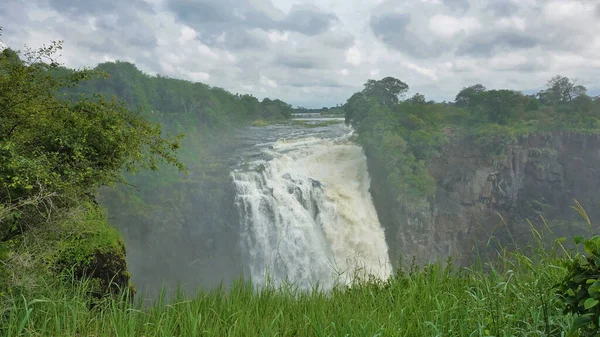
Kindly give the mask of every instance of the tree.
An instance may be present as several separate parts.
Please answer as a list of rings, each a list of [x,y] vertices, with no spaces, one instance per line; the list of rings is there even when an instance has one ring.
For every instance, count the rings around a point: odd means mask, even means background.
[[[463,88],[457,95],[455,98],[455,102],[457,106],[462,107],[470,107],[479,104],[479,98],[481,98],[481,94],[486,91],[486,87],[480,84],[476,84],[468,87]]]
[[[526,106],[525,107],[525,111],[537,111],[540,107],[540,103],[538,99],[537,99],[535,95],[527,95],[527,97],[528,101]]]
[[[363,94],[367,97],[375,100],[379,103],[386,106],[391,107],[399,103],[399,98],[403,96],[407,92],[409,88],[407,84],[393,77],[386,77],[378,81],[369,79],[364,85]]]
[[[393,77],[386,77],[380,80],[368,80],[364,85],[363,90],[352,95],[343,106],[346,122],[355,125],[361,122],[367,115],[371,107],[377,105],[392,108],[399,104],[399,99],[407,92],[409,88],[407,84]]]
[[[556,75],[547,82],[547,88],[538,94],[540,101],[546,105],[556,105],[569,103],[578,96],[586,94],[587,90],[584,86],[577,85],[576,82],[564,76]]]
[[[35,200],[42,195],[55,197],[54,206],[67,209],[75,202],[93,201],[97,187],[123,181],[122,168],[133,171],[143,168],[156,170],[160,161],[184,168],[175,155],[181,136],[170,138],[163,137],[160,125],[152,123],[138,113],[132,111],[121,101],[105,99],[101,94],[90,97],[81,96],[78,100],[69,101],[61,98],[60,89],[74,86],[82,80],[93,78],[96,74],[90,71],[56,72],[61,66],[53,59],[56,52],[62,48],[61,43],[54,43],[34,51],[27,51],[20,62],[15,62],[14,54],[3,51],[0,60],[0,202],[1,208],[12,210],[0,219],[0,242],[5,241],[31,227],[45,224],[36,208]]]
[[[422,105],[426,104],[425,96],[423,94],[417,93],[411,97],[408,101],[413,104],[422,104]]]
[[[365,95],[361,92],[357,92],[350,97],[346,102],[343,107],[345,116],[345,122],[349,124],[355,125],[361,122],[365,118],[369,108],[369,103]]]
[[[593,108],[594,103],[592,99],[592,98],[585,94],[582,94],[572,99],[571,104],[575,112],[586,113],[590,112]]]
[[[517,91],[502,89],[504,90],[490,90],[483,93],[481,97],[482,101],[479,103],[481,108],[483,108],[490,122],[497,123],[503,125],[508,123],[518,112],[523,110],[527,100],[526,96]]]

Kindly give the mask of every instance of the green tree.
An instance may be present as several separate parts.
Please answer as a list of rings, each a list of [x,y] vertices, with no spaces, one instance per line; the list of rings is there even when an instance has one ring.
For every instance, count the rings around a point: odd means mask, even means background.
[[[393,77],[386,77],[380,80],[368,80],[364,85],[364,89],[360,92],[353,94],[344,105],[344,110],[346,123],[356,125],[363,120],[371,107],[376,104],[387,107],[392,108],[399,104],[399,99],[407,92],[409,88],[407,84]]]
[[[92,78],[95,74],[88,70],[68,72],[56,75],[60,66],[54,59],[56,52],[62,48],[61,43],[53,43],[38,50],[26,52],[22,60],[15,53],[3,51],[0,60],[0,204],[5,211],[0,213],[0,241],[4,241],[31,228],[45,223],[36,207],[42,199],[53,198],[53,207],[68,209],[74,203],[92,199],[97,187],[124,181],[120,171],[125,167],[129,171],[135,171],[141,168],[156,170],[160,161],[183,169],[183,165],[176,159],[175,152],[179,146],[180,136],[169,138],[163,137],[160,125],[152,123],[138,113],[129,110],[123,102],[97,95],[71,100],[60,99],[60,89],[72,87],[83,80]]]
[[[566,77],[560,75],[556,75],[547,82],[547,88],[538,94],[540,100],[546,105],[556,105],[569,103],[578,96],[586,94],[587,90],[584,86],[577,85],[576,82]]]
[[[479,106],[487,116],[488,120],[493,123],[497,123],[502,125],[506,124],[513,119],[516,114],[524,109],[527,99],[523,94],[517,91],[501,89],[503,90],[491,90],[481,94]]]
[[[399,99],[407,92],[409,88],[407,84],[393,77],[386,77],[380,80],[369,80],[364,84],[363,94],[367,97],[376,101],[380,104],[391,107],[399,103]]]
[[[419,93],[417,93],[411,97],[408,101],[413,104],[425,104],[427,103],[424,95]]]
[[[481,94],[487,90],[486,87],[480,84],[476,84],[462,89],[455,98],[455,102],[457,106],[466,108],[467,107],[471,107],[476,105],[480,103]]]
[[[345,122],[349,124],[356,125],[362,121],[366,117],[370,104],[367,97],[365,96],[363,92],[359,92],[352,95],[346,102],[343,107],[345,116]]]

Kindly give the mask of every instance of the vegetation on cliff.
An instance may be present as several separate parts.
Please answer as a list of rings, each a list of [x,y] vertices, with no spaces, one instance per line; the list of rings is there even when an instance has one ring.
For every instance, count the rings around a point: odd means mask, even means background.
[[[491,158],[502,154],[507,145],[515,141],[518,136],[534,132],[565,130],[596,133],[600,131],[600,99],[588,96],[584,87],[565,77],[557,76],[548,81],[547,88],[534,95],[528,95],[512,90],[488,90],[480,84],[461,89],[452,103],[427,101],[424,96],[418,93],[407,99],[402,99],[409,88],[407,84],[395,78],[387,77],[380,80],[369,80],[362,91],[351,96],[344,105],[346,122],[354,126],[358,134],[358,141],[363,145],[375,171],[384,178],[395,199],[407,201],[432,196],[435,191],[435,182],[428,172],[428,164],[438,153],[440,147],[450,134],[460,134],[473,138],[473,143],[481,147],[483,153]]]
[[[87,70],[56,74],[59,66],[54,58],[62,44],[52,44],[20,54],[10,49],[4,49],[0,55],[0,286],[1,295],[13,296],[17,293],[30,291],[37,286],[40,280],[53,275],[95,279],[94,293],[101,294],[106,291],[112,279],[118,287],[128,287],[123,244],[121,238],[106,222],[104,215],[95,202],[97,188],[125,181],[121,171],[135,172],[141,169],[155,170],[162,163],[182,169],[182,165],[174,155],[180,144],[180,137],[165,136],[160,125],[132,111],[119,101],[98,94],[73,100],[64,100],[57,94],[62,90],[75,86],[79,82],[96,76],[95,72]]]

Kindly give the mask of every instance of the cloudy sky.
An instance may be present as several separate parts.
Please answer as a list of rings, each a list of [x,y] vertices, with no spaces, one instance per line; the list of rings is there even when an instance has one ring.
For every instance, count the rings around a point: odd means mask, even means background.
[[[479,83],[491,88],[510,88],[528,92],[540,89],[551,76],[558,74],[574,78],[594,93],[600,92],[600,0],[261,0],[1,0],[0,5],[0,25],[4,30],[2,39],[5,44],[20,50],[25,45],[36,47],[53,40],[65,40],[61,61],[69,67],[93,66],[99,62],[117,60],[134,62],[144,72],[203,82],[235,92],[280,98],[296,106],[317,107],[342,103],[368,79],[394,76],[409,84],[411,93],[422,92],[429,100],[451,100],[462,87]]]

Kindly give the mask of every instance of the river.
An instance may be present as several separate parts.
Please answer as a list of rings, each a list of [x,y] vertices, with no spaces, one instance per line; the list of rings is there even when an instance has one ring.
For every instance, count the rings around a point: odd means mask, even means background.
[[[343,124],[334,124],[311,128],[295,125],[275,125],[263,127],[250,127],[243,129],[240,135],[241,145],[235,153],[231,175],[235,189],[235,201],[240,217],[240,236],[243,259],[254,283],[260,286],[268,282],[276,285],[289,281],[302,288],[320,287],[327,289],[338,283],[347,284],[358,278],[374,276],[383,280],[390,276],[391,268],[383,230],[380,224],[369,193],[370,181],[365,156],[361,148],[350,141],[352,130]],[[321,122],[328,119],[310,117],[297,119]]]

